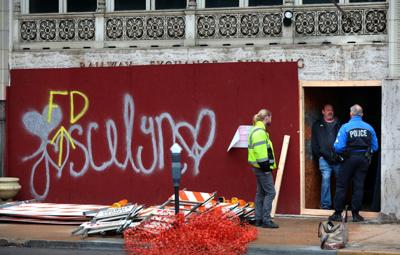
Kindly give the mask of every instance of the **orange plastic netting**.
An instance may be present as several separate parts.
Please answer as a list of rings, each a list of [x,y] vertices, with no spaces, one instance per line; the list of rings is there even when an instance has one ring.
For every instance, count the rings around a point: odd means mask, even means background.
[[[150,232],[144,228],[133,228],[127,229],[124,233],[125,246],[130,254],[143,254],[147,255],[158,254],[190,255],[207,254],[244,254],[246,250],[246,245],[251,241],[256,239],[257,233],[256,228],[246,223],[241,223],[238,217],[229,217],[220,210],[214,210],[198,215],[192,215],[189,219],[185,219],[182,215],[177,216],[172,227],[166,230],[160,229],[161,233],[155,234]]]

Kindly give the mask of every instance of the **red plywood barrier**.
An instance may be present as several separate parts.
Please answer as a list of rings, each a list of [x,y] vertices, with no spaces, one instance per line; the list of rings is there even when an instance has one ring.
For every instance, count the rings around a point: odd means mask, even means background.
[[[109,204],[123,198],[148,205],[161,203],[173,193],[169,147],[176,141],[183,147],[183,162],[187,165],[180,185],[194,191],[216,192],[226,197],[235,196],[252,201],[255,195],[255,179],[247,163],[247,150],[243,149],[226,150],[238,126],[250,124],[253,115],[261,108],[269,108],[273,114],[273,122],[270,132],[278,159],[284,134],[291,136],[277,213],[297,214],[300,210],[299,127],[297,63],[227,63],[223,64],[206,64],[93,68],[11,70],[11,85],[7,92],[7,149],[6,175],[20,177],[22,186],[18,199],[38,198],[48,202]],[[68,133],[56,136],[63,126]]]

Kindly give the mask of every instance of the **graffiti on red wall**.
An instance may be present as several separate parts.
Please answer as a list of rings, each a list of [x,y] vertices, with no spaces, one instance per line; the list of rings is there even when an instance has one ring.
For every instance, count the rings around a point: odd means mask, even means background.
[[[151,174],[157,169],[164,169],[164,136],[163,123],[168,123],[172,134],[172,142],[168,141],[168,144],[178,142],[193,161],[193,175],[198,175],[200,171],[200,164],[203,157],[213,144],[215,136],[216,120],[214,111],[207,109],[201,109],[194,125],[185,121],[176,122],[170,113],[164,112],[156,116],[142,116],[139,124],[141,133],[151,138],[152,158],[152,163],[146,167],[142,159],[142,152],[145,145],[137,145],[137,153],[133,156],[132,149],[135,144],[135,137],[133,137],[135,106],[133,95],[125,94],[123,98],[123,107],[122,111],[125,130],[121,132],[117,129],[116,123],[112,118],[105,121],[105,130],[99,130],[99,123],[91,121],[85,128],[78,122],[89,109],[90,100],[83,91],[49,91],[49,104],[43,109],[42,114],[36,111],[30,111],[25,113],[22,118],[25,129],[30,133],[40,138],[41,142],[39,148],[30,155],[23,157],[23,161],[32,162],[30,178],[30,190],[33,197],[39,200],[45,200],[51,188],[50,177],[53,168],[58,179],[62,177],[64,169],[68,169],[70,175],[76,178],[84,176],[90,168],[96,171],[101,172],[114,167],[124,171],[129,170],[147,175]],[[105,132],[106,142],[109,154],[107,160],[99,163],[94,160],[96,152],[92,144],[93,132]],[[69,122],[71,126],[67,129],[61,125],[63,114],[62,106],[56,105],[56,96],[70,96],[70,115]],[[71,150],[80,150],[83,157],[83,163],[81,167],[76,167],[74,159],[69,157]],[[207,138],[203,145],[198,140],[200,132],[206,132],[201,129],[203,121],[209,123]],[[39,190],[34,181],[38,171],[45,171],[45,180]],[[84,106],[80,109],[75,109],[74,99],[77,94],[84,100]],[[118,146],[124,146],[126,154],[124,158],[118,158],[117,152]],[[191,144],[182,134],[183,129],[189,133]],[[188,172],[188,165],[184,161],[182,173]],[[52,150],[58,154],[58,160],[54,159]],[[125,137],[117,137],[120,133],[125,133]],[[49,135],[55,131],[54,137]]]
[[[218,196],[242,198],[247,201],[253,201],[256,190],[255,178],[247,162],[247,152],[246,148],[226,150],[238,126],[250,124],[252,116],[261,108],[268,108],[275,116],[270,131],[276,154],[278,159],[284,135],[291,135],[291,141],[288,151],[278,208],[278,213],[299,214],[300,203],[299,118],[297,62],[285,63],[227,63],[180,65],[157,65],[103,68],[27,69],[11,70],[11,86],[7,87],[7,131],[5,175],[19,177],[22,187],[16,199],[23,200],[35,198],[48,202],[69,203],[109,204],[124,198],[135,203],[150,205],[161,204],[173,193],[171,154],[169,150],[175,141],[183,148],[181,159],[184,167],[180,188],[205,192],[218,192]]]

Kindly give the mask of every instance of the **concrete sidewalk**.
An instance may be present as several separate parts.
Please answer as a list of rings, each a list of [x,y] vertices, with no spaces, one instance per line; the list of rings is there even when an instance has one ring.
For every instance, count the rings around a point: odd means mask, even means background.
[[[324,251],[319,248],[319,240],[317,236],[317,230],[319,222],[326,219],[320,218],[279,217],[275,219],[280,225],[280,229],[266,229],[258,228],[258,238],[249,245],[248,254],[357,254],[396,254],[400,255],[400,225],[396,224],[383,224],[349,223],[349,244],[347,248],[337,251]],[[16,224],[0,223],[0,246],[19,246],[28,247],[51,248],[92,249],[100,249],[121,250],[125,247],[122,236],[94,236],[83,239],[78,236],[71,236],[71,233],[77,226],[29,224]]]

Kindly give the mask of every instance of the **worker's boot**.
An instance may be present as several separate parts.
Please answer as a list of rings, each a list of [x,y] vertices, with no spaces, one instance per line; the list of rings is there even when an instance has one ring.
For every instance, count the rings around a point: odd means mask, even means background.
[[[352,216],[353,220],[351,221],[356,222],[360,222],[364,221],[364,218],[357,212],[352,212]]]
[[[255,220],[254,226],[259,227],[261,227],[263,225],[263,221],[261,220]]]
[[[262,226],[264,228],[279,228],[279,225],[271,220],[264,222]]]
[[[333,221],[340,222],[342,221],[342,217],[341,213],[342,212],[336,211],[330,216],[329,217],[329,221]]]

